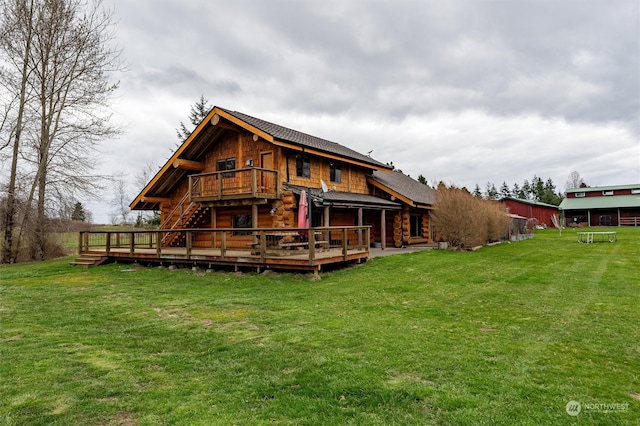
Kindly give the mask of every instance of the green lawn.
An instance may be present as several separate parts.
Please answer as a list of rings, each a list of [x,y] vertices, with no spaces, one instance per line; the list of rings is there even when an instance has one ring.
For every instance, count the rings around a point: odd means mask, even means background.
[[[0,425],[115,425],[376,424],[531,425],[564,424],[597,425],[639,424],[640,414],[640,228],[614,228],[620,235],[617,243],[578,244],[573,230],[538,232],[534,239],[467,252],[435,251],[378,258],[363,265],[322,274],[320,281],[303,274],[209,273],[116,265],[85,269],[68,266],[68,260],[0,267]],[[582,411],[576,416],[567,415],[567,402],[578,401]]]

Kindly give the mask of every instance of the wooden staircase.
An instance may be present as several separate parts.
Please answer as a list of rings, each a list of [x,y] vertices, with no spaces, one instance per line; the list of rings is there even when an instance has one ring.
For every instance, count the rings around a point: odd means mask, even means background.
[[[82,266],[86,268],[92,266],[96,266],[100,265],[104,263],[108,260],[108,257],[103,255],[88,254],[84,253],[86,254],[81,254],[78,258],[73,261],[69,262],[70,265],[78,266]]]
[[[187,206],[183,210],[181,217],[174,222],[169,229],[179,231],[183,229],[196,228],[205,215],[210,213],[210,207],[203,207],[201,204],[192,202]],[[168,233],[163,237],[162,242],[164,246],[179,246],[185,238],[183,233],[178,232],[173,233]]]

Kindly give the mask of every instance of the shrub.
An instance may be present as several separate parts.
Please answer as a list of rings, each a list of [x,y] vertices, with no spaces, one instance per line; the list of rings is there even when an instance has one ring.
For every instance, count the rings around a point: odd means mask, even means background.
[[[499,240],[507,235],[510,223],[510,219],[499,203],[475,197],[465,190],[453,186],[439,185],[436,197],[436,201],[433,214],[433,224],[440,239],[448,242],[452,247],[467,248]]]

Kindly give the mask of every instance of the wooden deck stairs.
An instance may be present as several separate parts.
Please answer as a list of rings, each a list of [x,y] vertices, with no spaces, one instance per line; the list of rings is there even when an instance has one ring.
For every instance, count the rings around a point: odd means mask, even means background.
[[[73,261],[69,262],[70,265],[82,266],[87,268],[91,266],[97,266],[102,264],[108,260],[108,257],[103,255],[83,254]]]
[[[182,229],[195,228],[199,225],[206,215],[210,213],[211,209],[210,207],[203,207],[200,203],[190,202],[185,208],[184,206],[186,199],[185,197],[181,202],[174,210],[174,212],[181,208],[182,211],[181,216],[173,222],[173,215],[170,215],[163,225],[162,229]],[[185,237],[182,233],[177,232],[175,233],[168,233],[163,237],[162,242],[164,246],[179,246],[184,241]],[[171,223],[170,227],[166,228],[164,227]]]

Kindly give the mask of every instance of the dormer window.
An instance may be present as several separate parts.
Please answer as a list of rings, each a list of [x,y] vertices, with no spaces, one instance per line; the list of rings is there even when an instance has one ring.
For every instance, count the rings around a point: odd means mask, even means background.
[[[614,191],[612,190],[608,190],[606,191],[602,191],[602,195],[605,196],[610,196],[614,195]]]
[[[575,197],[578,198],[585,197],[585,192],[577,192],[576,194],[575,192]]]
[[[635,188],[631,190],[631,194],[640,194],[640,188]]]

